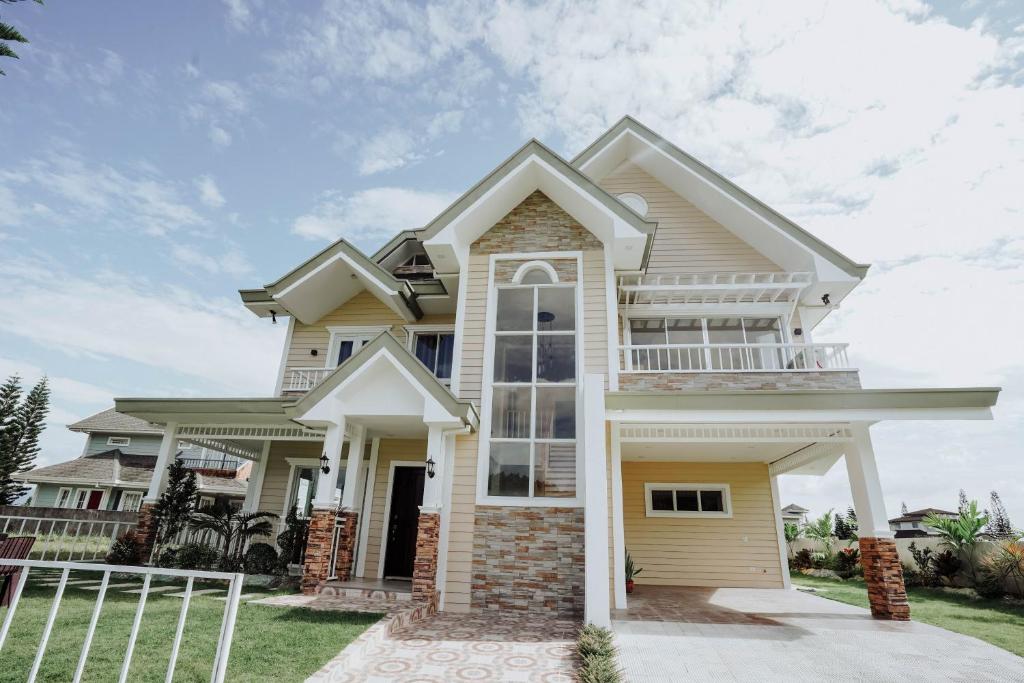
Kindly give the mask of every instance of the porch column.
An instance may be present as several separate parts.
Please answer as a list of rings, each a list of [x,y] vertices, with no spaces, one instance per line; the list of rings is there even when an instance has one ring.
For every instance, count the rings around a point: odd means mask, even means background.
[[[321,469],[318,473],[316,494],[314,498],[308,531],[303,575],[301,584],[303,592],[307,594],[315,593],[319,584],[330,576],[330,567],[337,515],[337,510],[334,506],[333,497],[336,488],[346,424],[345,417],[341,416],[337,422],[328,426],[324,444],[324,453],[328,460],[329,471],[325,474]]]
[[[271,445],[272,442],[268,440],[264,442],[261,452],[260,458],[252,463],[247,485],[246,495],[243,504],[243,510],[247,512],[256,512],[258,508]]]
[[[860,552],[872,615],[876,618],[894,620],[909,620],[910,614],[902,572],[902,568],[892,533],[889,527],[876,463],[867,424],[857,424],[852,427],[853,441],[845,454],[845,458],[855,510],[858,518]]]
[[[177,429],[178,423],[168,422],[166,425],[148,491],[139,509],[136,536],[142,547],[141,557],[150,559],[158,534],[157,523],[154,514],[156,505],[167,484],[168,467],[172,464],[176,454]]]
[[[340,507],[337,514],[338,524],[338,537],[335,555],[334,574],[340,581],[347,581],[351,578],[354,565],[358,535],[360,481],[365,465],[363,459],[366,436],[366,428],[360,425],[351,425],[352,439],[349,446],[344,487]]]
[[[445,438],[443,425],[428,423],[428,432],[426,460],[433,461],[433,477],[429,476],[430,468],[424,479],[423,502],[419,509],[418,523],[412,589],[413,601],[430,602],[437,594],[438,553],[440,536],[440,517],[443,497],[446,455],[444,446],[447,438],[454,439],[454,435]]]
[[[606,628],[610,626],[608,516],[608,471],[606,457],[606,437],[604,393],[604,377],[598,374],[587,374],[584,379],[583,396],[584,502],[585,581],[584,586],[585,599],[584,618],[586,623]]]

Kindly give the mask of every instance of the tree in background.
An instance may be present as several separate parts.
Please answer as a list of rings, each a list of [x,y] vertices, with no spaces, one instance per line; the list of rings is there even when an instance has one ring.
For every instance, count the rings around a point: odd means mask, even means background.
[[[0,21],[0,57],[8,57],[17,59],[18,55],[14,51],[7,43],[10,42],[27,43],[28,41],[17,29],[10,25]],[[22,0],[0,0],[0,4],[11,4]],[[34,0],[39,4],[43,4],[43,0]],[[5,75],[4,71],[0,70],[0,75]]]
[[[818,541],[823,545],[825,557],[830,559],[833,554],[834,539],[833,534],[834,525],[833,512],[834,511],[830,510],[819,518],[807,524],[804,528],[804,532],[805,536],[814,540]]]
[[[0,388],[0,505],[12,504],[27,492],[28,488],[16,482],[11,478],[13,474],[26,471],[32,468],[40,450],[39,438],[45,428],[45,422],[49,409],[50,392],[47,378],[41,379],[20,403],[21,391],[20,378],[14,374]]]
[[[840,540],[848,540],[850,536],[850,530],[842,513],[836,513],[834,523],[834,537]]]
[[[970,572],[970,577],[973,584],[977,583],[977,575],[974,556],[976,548],[981,539],[981,534],[989,520],[987,516],[978,511],[977,501],[970,501],[965,508],[961,510],[957,518],[952,519],[930,514],[923,520],[924,524],[935,530],[942,539],[942,545],[951,550],[956,557],[964,559]]]
[[[991,510],[988,524],[985,530],[987,534],[998,540],[1013,540],[1016,535],[1008,514],[997,492],[993,490],[991,493]]]
[[[904,515],[908,514],[908,508],[906,503],[902,501],[901,506],[901,515]]]
[[[195,472],[185,466],[181,460],[177,459],[168,467],[168,481],[166,489],[160,497],[154,509],[154,516],[157,527],[157,543],[162,544],[169,542],[180,532],[187,527],[195,510],[198,497],[198,484]]]
[[[959,492],[958,513],[962,514],[968,509],[969,505],[967,497],[964,489],[960,489]]]
[[[802,534],[802,529],[796,524],[788,522],[784,524],[784,534],[787,545],[791,554],[793,554],[793,544],[799,539]]]

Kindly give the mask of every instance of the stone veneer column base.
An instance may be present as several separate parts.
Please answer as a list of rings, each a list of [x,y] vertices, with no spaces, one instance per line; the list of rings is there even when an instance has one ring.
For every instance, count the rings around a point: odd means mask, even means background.
[[[426,512],[421,510],[419,515],[412,587],[412,597],[414,601],[427,602],[433,599],[437,590],[436,579],[438,559],[440,516],[437,512]]]
[[[313,508],[309,523],[303,574],[301,584],[303,593],[312,595],[321,581],[326,580],[330,573],[329,568],[337,511],[332,508]]]
[[[885,538],[861,537],[859,541],[862,565],[869,598],[871,612],[874,618],[905,621],[910,619],[910,613],[902,571],[902,567],[894,540]]]
[[[143,562],[148,564],[151,559],[152,553],[155,545],[157,532],[157,522],[154,515],[156,505],[153,503],[143,502],[138,511],[138,519],[136,529],[136,538],[140,543],[142,550],[140,554]]]
[[[336,552],[335,574],[340,581],[350,581],[354,560],[354,554],[357,537],[358,513],[350,510],[339,511],[337,516],[338,536],[338,544]]]

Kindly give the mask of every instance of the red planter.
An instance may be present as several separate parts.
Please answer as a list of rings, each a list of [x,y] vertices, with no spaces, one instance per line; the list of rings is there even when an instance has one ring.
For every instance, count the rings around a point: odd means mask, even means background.
[[[626,581],[626,590],[627,594],[632,594],[634,589],[634,581],[631,579]]]

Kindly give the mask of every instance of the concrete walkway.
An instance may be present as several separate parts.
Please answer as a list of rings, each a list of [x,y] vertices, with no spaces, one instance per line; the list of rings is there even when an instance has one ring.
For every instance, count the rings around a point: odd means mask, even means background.
[[[868,611],[795,590],[711,589],[639,586],[629,600],[630,610],[613,612],[613,628],[626,680],[636,683],[669,680],[791,682],[800,681],[1024,681],[1024,659],[976,639],[917,622],[903,623],[873,620]]]

